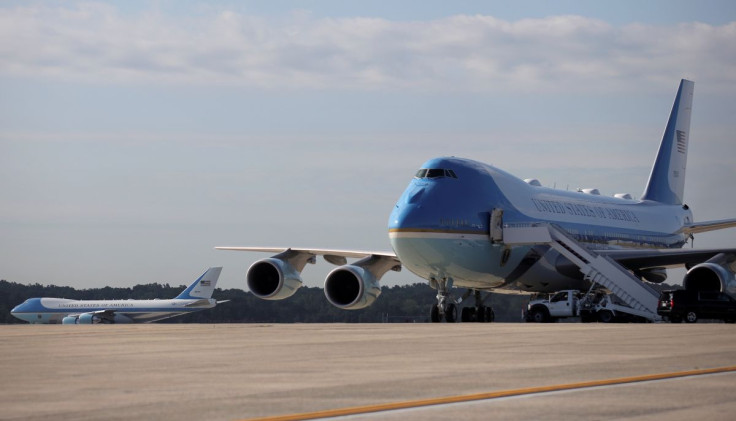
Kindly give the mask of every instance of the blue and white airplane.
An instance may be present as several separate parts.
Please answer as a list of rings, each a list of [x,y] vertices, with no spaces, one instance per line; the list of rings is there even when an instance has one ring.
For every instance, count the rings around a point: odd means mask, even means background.
[[[591,283],[576,264],[548,244],[521,244],[504,241],[503,231],[508,228],[548,224],[561,229],[578,244],[618,263],[622,268],[649,282],[663,282],[666,278],[666,267],[686,266],[689,270],[683,281],[685,288],[735,292],[736,248],[704,250],[682,248],[694,234],[736,226],[736,219],[695,223],[691,210],[683,201],[694,82],[682,79],[648,182],[640,199],[634,201],[628,193],[605,198],[596,190],[564,191],[543,187],[535,180],[522,180],[498,168],[468,159],[446,157],[429,160],[419,169],[390,214],[388,232],[393,252],[385,252],[275,247],[216,247],[220,249],[279,253],[254,263],[247,272],[247,283],[251,293],[263,299],[276,300],[290,297],[301,285],[301,272],[307,263],[314,263],[318,254],[339,267],[328,274],[323,287],[328,301],[341,309],[359,309],[371,305],[380,293],[379,279],[389,270],[400,270],[402,266],[428,281],[438,292],[438,304],[432,306],[432,321],[455,321],[457,299],[452,298],[452,288],[464,288],[476,297],[476,312],[486,319],[492,319],[492,312],[483,306],[482,291],[509,292],[548,292],[566,289],[587,289]],[[349,265],[345,258],[361,258]]]
[[[221,272],[222,267],[213,267],[208,270],[174,299],[134,300],[75,300],[56,298],[30,298],[10,311],[13,316],[33,324],[87,324],[110,323],[147,323],[211,308],[226,301],[217,301],[211,298]]]

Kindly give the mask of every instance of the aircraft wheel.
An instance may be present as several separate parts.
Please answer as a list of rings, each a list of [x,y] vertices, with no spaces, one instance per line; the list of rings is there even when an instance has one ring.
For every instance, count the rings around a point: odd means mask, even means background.
[[[455,323],[457,319],[457,309],[456,305],[451,303],[447,305],[447,309],[445,311],[445,318],[448,323]]]
[[[482,306],[479,307],[475,309],[476,318],[476,322],[482,323],[486,321],[486,313],[485,311],[486,307]]]
[[[486,307],[485,310],[485,322],[492,323],[490,322],[494,322],[495,318],[495,313],[494,313],[492,308],[490,307]]]
[[[441,320],[440,321],[440,316],[439,309],[437,305],[432,305],[431,311],[430,314],[430,318],[431,322],[435,323],[439,323]]]
[[[463,307],[461,313],[461,321],[464,322],[470,322],[472,319],[472,309],[469,307]]]

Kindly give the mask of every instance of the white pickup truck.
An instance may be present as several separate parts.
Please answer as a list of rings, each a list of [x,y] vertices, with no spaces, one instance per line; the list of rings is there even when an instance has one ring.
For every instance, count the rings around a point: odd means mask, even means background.
[[[549,322],[554,322],[561,318],[580,317],[582,322],[589,322],[598,321],[606,323],[617,321],[645,321],[645,319],[631,315],[626,311],[629,307],[620,302],[614,295],[605,293],[601,291],[595,291],[585,294],[577,290],[565,290],[554,293],[549,297],[532,296],[525,312],[525,321],[542,323]]]

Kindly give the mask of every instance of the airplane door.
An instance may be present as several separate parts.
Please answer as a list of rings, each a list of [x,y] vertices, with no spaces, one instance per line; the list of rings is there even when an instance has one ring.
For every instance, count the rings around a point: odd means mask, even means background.
[[[490,235],[492,243],[499,243],[503,241],[503,209],[497,208],[492,210],[490,217]]]

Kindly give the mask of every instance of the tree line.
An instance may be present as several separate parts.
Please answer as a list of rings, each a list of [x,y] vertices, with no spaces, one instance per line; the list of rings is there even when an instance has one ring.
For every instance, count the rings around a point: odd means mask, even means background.
[[[158,323],[386,323],[428,323],[431,305],[436,304],[436,292],[427,283],[416,283],[409,285],[384,287],[380,296],[371,306],[360,310],[341,310],[330,304],[325,297],[323,289],[316,287],[302,287],[291,297],[284,300],[274,301],[261,300],[249,292],[238,289],[216,289],[212,297],[218,300],[231,300],[226,303],[219,304],[214,308],[164,320]],[[84,300],[165,299],[177,296],[187,285],[174,286],[156,283],[140,284],[130,288],[108,287],[77,290],[71,287],[35,284],[27,285],[0,280],[0,324],[24,323],[10,314],[11,309],[29,298],[38,297],[51,297]],[[493,307],[497,322],[522,322],[522,312],[529,300],[529,296],[521,294],[494,294],[484,302]],[[650,285],[658,290],[679,288],[668,284]],[[474,298],[468,298],[458,308],[474,305]]]
[[[164,320],[159,323],[387,323],[428,322],[431,305],[436,304],[436,291],[423,282],[410,285],[384,287],[380,296],[370,307],[359,310],[341,310],[331,305],[326,299],[322,287],[301,287],[293,297],[278,301],[261,300],[249,292],[238,289],[216,289],[212,297],[218,300],[231,300],[214,308]],[[176,297],[186,286],[153,283],[137,285],[131,288],[113,287],[78,289],[63,286],[34,284],[28,285],[0,280],[0,323],[24,323],[10,314],[11,309],[32,297],[51,297],[81,300],[162,299]],[[493,306],[497,322],[521,322],[521,312],[528,301],[528,295],[494,294],[484,304]],[[468,299],[461,306],[473,305],[474,299]]]

